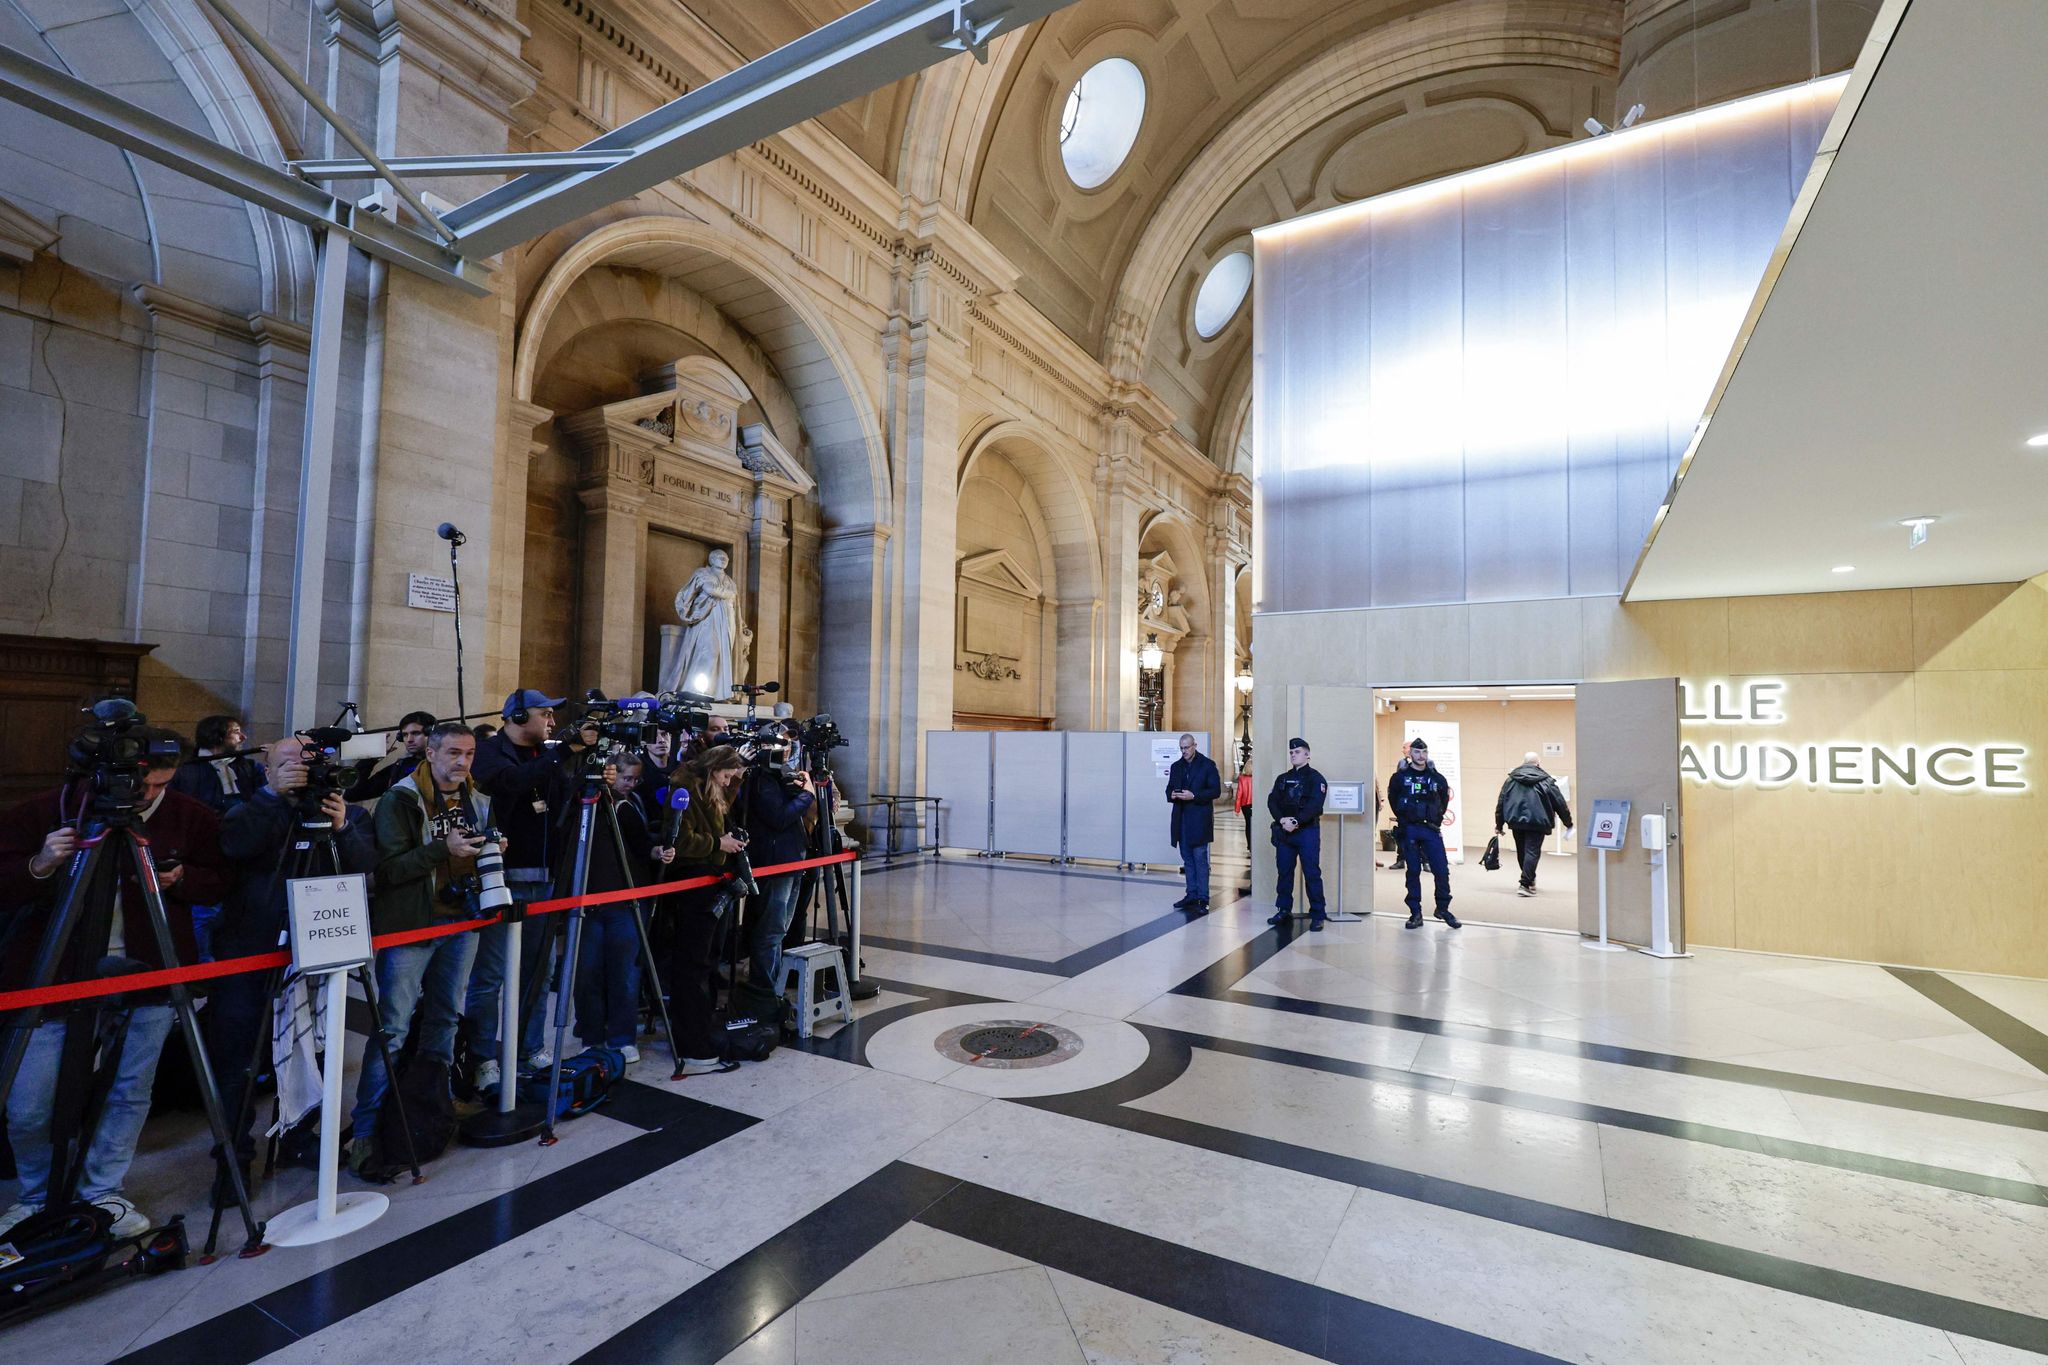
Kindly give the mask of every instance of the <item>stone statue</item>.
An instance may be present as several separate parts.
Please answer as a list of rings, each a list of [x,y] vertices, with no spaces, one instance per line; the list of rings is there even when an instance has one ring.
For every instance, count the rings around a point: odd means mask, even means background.
[[[742,677],[741,638],[752,639],[741,621],[737,603],[740,587],[726,571],[731,559],[723,549],[713,549],[706,565],[692,574],[675,598],[675,609],[684,629],[673,670],[661,679],[664,691],[679,688],[723,700],[729,697]]]

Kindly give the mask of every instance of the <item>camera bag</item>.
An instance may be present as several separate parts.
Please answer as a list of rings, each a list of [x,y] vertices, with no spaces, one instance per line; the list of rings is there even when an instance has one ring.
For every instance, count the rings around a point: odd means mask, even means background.
[[[589,1112],[605,1101],[613,1084],[623,1077],[626,1064],[621,1050],[607,1047],[592,1047],[562,1061],[556,1095],[555,1118],[573,1118]],[[520,1075],[518,1095],[522,1102],[544,1103],[550,1068],[540,1068]]]
[[[457,1126],[447,1064],[437,1058],[415,1055],[396,1059],[397,1076],[382,1105],[376,1130],[376,1167],[387,1173],[409,1168],[411,1158],[423,1164],[437,1158],[449,1145]],[[411,1145],[405,1140],[407,1128],[411,1134]],[[400,1116],[400,1099],[403,1103],[403,1121]]]
[[[724,1060],[736,1062],[746,1061],[755,1062],[766,1060],[773,1052],[780,1040],[780,1030],[776,1024],[752,1017],[739,1017],[727,1021],[724,1026],[721,1055]]]

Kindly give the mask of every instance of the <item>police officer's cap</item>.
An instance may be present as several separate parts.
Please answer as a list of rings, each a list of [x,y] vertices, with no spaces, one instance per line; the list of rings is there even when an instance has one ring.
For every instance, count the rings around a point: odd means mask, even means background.
[[[1300,737],[1294,737],[1289,740],[1289,750],[1293,749],[1310,750],[1311,747],[1305,739]]]

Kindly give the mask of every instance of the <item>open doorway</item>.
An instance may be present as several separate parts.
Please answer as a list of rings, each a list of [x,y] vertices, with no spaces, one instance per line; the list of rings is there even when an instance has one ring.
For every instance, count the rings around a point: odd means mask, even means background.
[[[1529,765],[1539,767],[1553,778],[1577,821],[1580,813],[1576,727],[1576,688],[1571,684],[1507,686],[1428,686],[1375,688],[1373,695],[1376,830],[1373,905],[1380,912],[1401,912],[1406,891],[1406,868],[1399,867],[1391,814],[1385,807],[1386,784],[1409,741],[1419,736],[1428,743],[1431,760],[1450,781],[1454,800],[1443,827],[1457,914],[1467,921],[1574,932],[1579,930],[1577,837],[1559,822],[1542,845],[1532,896],[1521,896],[1513,831],[1502,834],[1500,869],[1487,872],[1480,863],[1493,832],[1495,805],[1511,775]],[[1422,875],[1425,914],[1432,904],[1427,870]]]

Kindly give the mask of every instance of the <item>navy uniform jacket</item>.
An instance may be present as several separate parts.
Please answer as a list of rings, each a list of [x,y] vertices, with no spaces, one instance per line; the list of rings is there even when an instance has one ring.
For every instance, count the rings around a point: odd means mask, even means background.
[[[1170,828],[1170,842],[1177,847],[1197,847],[1213,842],[1213,803],[1222,795],[1220,772],[1212,759],[1198,752],[1192,761],[1178,758],[1171,767],[1166,786],[1169,801],[1173,803]],[[1172,793],[1179,790],[1189,790],[1194,794],[1191,801],[1174,800]]]
[[[1297,768],[1289,768],[1280,774],[1268,796],[1267,807],[1276,827],[1283,817],[1293,817],[1301,828],[1314,827],[1320,818],[1327,793],[1327,781],[1310,764]]]
[[[1404,760],[1390,777],[1386,793],[1388,806],[1399,824],[1439,828],[1448,809],[1452,795],[1450,785],[1432,763],[1419,772]]]

